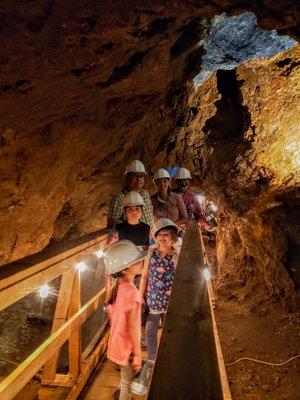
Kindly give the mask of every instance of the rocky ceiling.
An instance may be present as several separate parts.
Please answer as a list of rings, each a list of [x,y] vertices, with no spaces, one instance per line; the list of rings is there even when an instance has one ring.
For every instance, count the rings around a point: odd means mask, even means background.
[[[220,207],[217,253],[221,272],[220,291],[242,300],[250,296],[254,306],[258,304],[258,293],[292,308],[295,303],[295,285],[299,280],[299,228],[295,223],[300,211],[297,190],[299,183],[299,108],[300,54],[298,46],[270,58],[249,61],[229,71],[219,70],[195,89],[193,79],[200,72],[204,53],[203,40],[207,36],[213,16],[222,14],[237,15],[245,11],[254,12],[262,29],[277,29],[278,33],[298,38],[300,12],[295,1],[118,1],[96,1],[13,0],[1,2],[0,109],[0,219],[0,259],[2,264],[41,250],[51,241],[64,240],[104,227],[107,202],[121,184],[124,167],[131,159],[138,158],[144,161],[150,175],[158,166],[185,165],[195,174],[195,180]]]

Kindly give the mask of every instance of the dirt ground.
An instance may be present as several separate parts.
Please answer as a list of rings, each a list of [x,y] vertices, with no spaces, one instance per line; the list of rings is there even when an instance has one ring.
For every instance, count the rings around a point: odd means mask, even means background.
[[[231,300],[219,300],[215,311],[225,363],[230,363],[242,357],[256,358],[271,363],[280,363],[300,353],[300,312],[292,314],[276,309],[259,315],[249,311],[243,305]],[[276,367],[259,364],[249,361],[243,361],[231,366],[226,366],[228,378],[233,400],[263,400],[267,399],[278,400],[300,400],[300,357],[280,367]]]

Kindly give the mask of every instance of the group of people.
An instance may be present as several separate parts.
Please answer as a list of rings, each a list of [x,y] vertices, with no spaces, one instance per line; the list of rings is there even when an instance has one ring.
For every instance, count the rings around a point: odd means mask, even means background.
[[[148,362],[154,363],[157,354],[159,324],[163,321],[169,302],[175,274],[179,253],[177,244],[179,232],[183,230],[190,219],[197,219],[204,228],[209,226],[195,194],[189,190],[191,175],[187,169],[179,168],[175,177],[176,188],[171,189],[171,177],[166,169],[159,169],[154,175],[154,183],[158,191],[151,197],[144,187],[144,181],[146,173],[144,166],[138,159],[129,164],[125,171],[125,186],[112,200],[109,208],[108,223],[110,230],[108,245],[105,251],[104,259],[106,270],[106,304],[111,326],[108,346],[107,357],[119,366],[121,370],[121,380],[119,400],[131,400],[130,384],[135,374],[139,372],[142,366],[141,351],[142,324],[141,319],[141,309],[143,304],[148,308],[145,331]]]

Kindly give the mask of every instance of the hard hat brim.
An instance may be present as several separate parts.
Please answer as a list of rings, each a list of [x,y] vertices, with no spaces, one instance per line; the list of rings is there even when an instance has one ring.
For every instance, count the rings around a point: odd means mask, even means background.
[[[125,171],[124,174],[125,175],[127,175],[129,173],[136,173],[143,174],[145,176],[148,174],[145,172],[129,171]]]
[[[153,231],[153,234],[154,236],[161,230],[168,227],[173,228],[175,229],[177,234],[179,233],[179,228],[174,224],[175,225],[171,224],[165,224],[163,225],[157,229]]]
[[[144,207],[144,203],[143,205],[139,204],[126,204],[121,206],[123,207],[121,208],[134,206]]]
[[[135,263],[143,259],[147,256],[148,252],[147,250],[144,250],[140,251],[140,257],[128,264],[118,266],[120,267],[110,271],[108,270],[110,269],[105,267],[105,273],[109,275],[110,275],[123,271],[123,270],[128,268]]]

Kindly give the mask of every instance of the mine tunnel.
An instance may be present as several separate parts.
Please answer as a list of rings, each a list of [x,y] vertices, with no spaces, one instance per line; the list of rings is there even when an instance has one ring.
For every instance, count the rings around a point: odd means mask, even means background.
[[[106,257],[110,249],[109,238],[113,229],[107,225],[111,202],[126,184],[128,166],[137,159],[145,168],[143,190],[155,197],[158,170],[163,169],[169,174],[170,195],[176,188],[176,174],[183,168],[190,172],[189,189],[200,204],[206,224],[192,218],[172,231],[181,232],[178,261],[168,309],[157,331],[160,341],[155,363],[151,367],[147,396],[128,395],[127,399],[182,400],[299,400],[300,333],[299,329],[300,251],[300,90],[299,3],[292,1],[189,1],[119,0],[105,1],[3,0],[0,6],[0,155],[0,400],[99,400],[119,398],[120,370],[107,358],[111,329],[104,306],[107,293],[105,286]],[[153,252],[158,240],[151,225]],[[140,358],[146,360],[149,345]],[[142,325],[142,337],[147,336]]]

